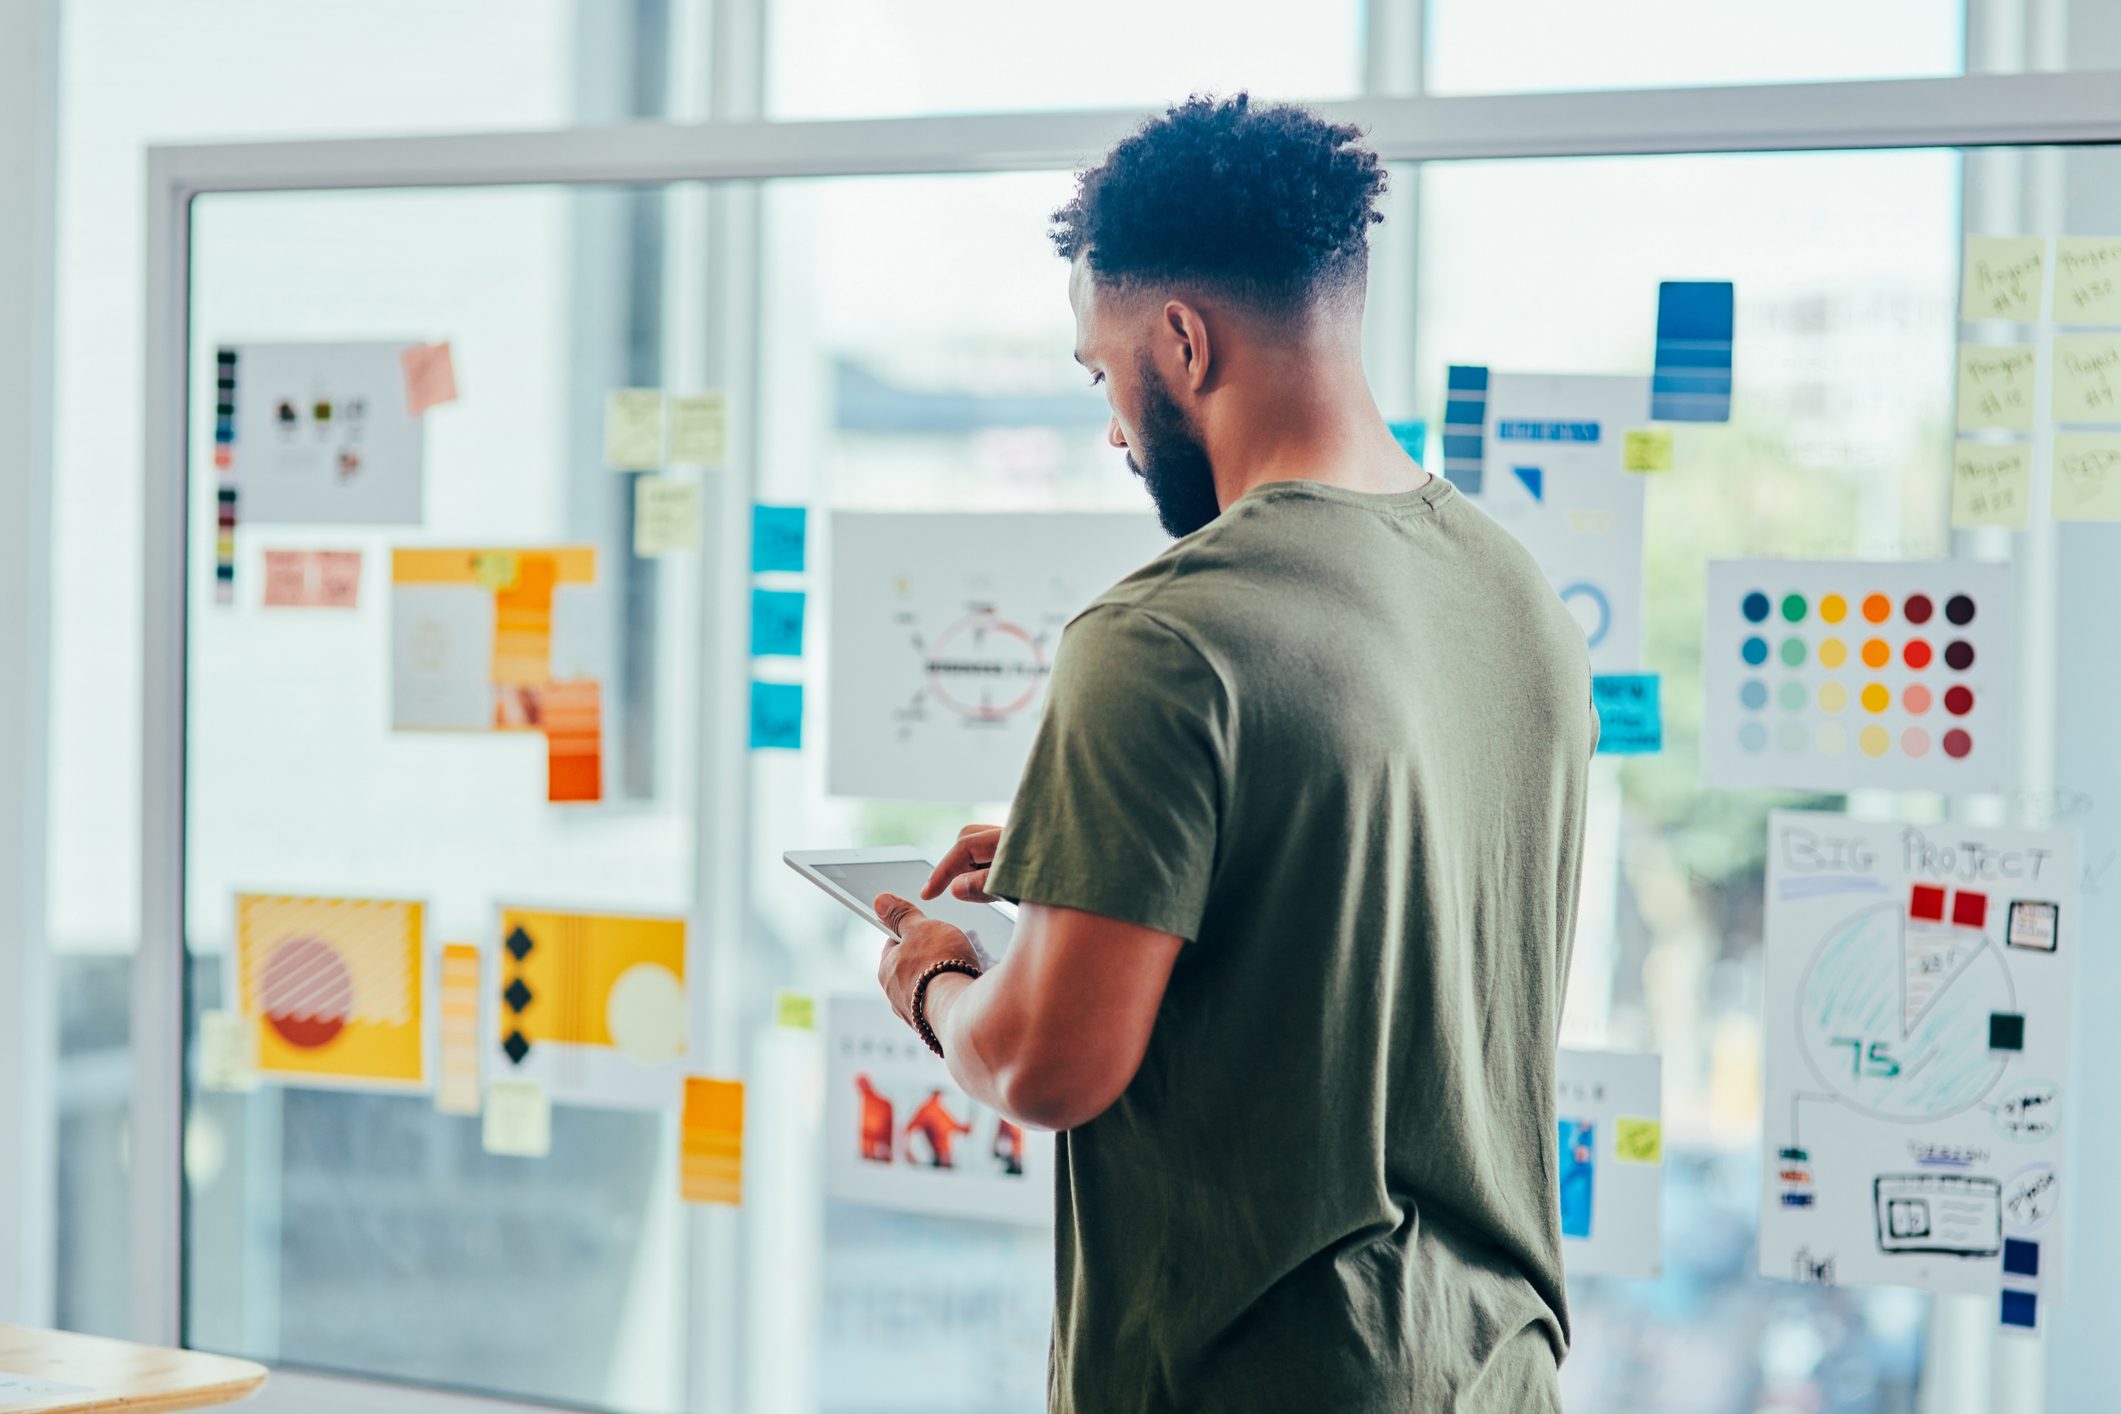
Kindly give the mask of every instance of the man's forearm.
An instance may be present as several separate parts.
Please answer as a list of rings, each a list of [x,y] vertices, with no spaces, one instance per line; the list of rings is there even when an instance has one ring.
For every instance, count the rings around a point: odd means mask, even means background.
[[[1008,1069],[1008,1057],[998,1054],[990,1034],[995,1028],[982,1025],[997,987],[991,978],[974,979],[958,973],[943,973],[928,983],[924,1011],[944,1048],[946,1064],[953,1078],[970,1097],[1017,1123],[1033,1122],[1012,1113],[1005,1099],[1004,1079]]]

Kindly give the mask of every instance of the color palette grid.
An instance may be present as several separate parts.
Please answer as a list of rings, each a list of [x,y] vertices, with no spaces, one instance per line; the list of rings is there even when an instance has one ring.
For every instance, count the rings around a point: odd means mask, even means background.
[[[1952,561],[1887,563],[1750,560],[1711,562],[1704,641],[1703,773],[1707,785],[1837,791],[1870,788],[1992,793],[2005,788],[2009,766],[2010,584],[2007,566]]]

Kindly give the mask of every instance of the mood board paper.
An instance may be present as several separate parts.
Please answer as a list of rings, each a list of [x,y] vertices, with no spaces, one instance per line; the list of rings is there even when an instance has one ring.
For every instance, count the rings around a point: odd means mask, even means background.
[[[880,997],[833,997],[826,1004],[827,1085],[825,1191],[829,1198],[905,1212],[1043,1226],[1053,1221],[1053,1139],[1049,1133],[1023,1130],[965,1096],[942,1063]]]
[[[1858,821],[1831,814],[1777,811],[1771,815],[1765,925],[1765,1179],[1759,1253],[1763,1275],[1830,1284],[1911,1286],[1938,1292],[1997,1292],[2006,1261],[2035,1245],[2044,1294],[2059,1295],[2063,1249],[2058,1218],[2064,1161],[2072,973],[2079,944],[2076,840],[2068,833]]]
[[[1013,794],[1037,724],[1051,663],[1064,624],[1103,591],[1162,551],[1169,543],[1149,516],[1124,514],[915,514],[842,512],[831,521],[830,668],[834,679],[827,714],[827,788],[832,794],[952,802],[1004,800]]]
[[[1647,395],[1647,381],[1637,376],[1519,374],[1496,372],[1489,374],[1485,401],[1484,468],[1477,493],[1457,483],[1530,551],[1563,602],[1584,629],[1594,674],[1630,672],[1641,665],[1644,484],[1641,476],[1624,472],[1621,459],[1626,432],[1639,424]]]
[[[232,957],[240,1012],[254,1030],[257,1074],[290,1085],[417,1087],[426,1080],[424,1044],[424,906],[418,902],[395,900],[243,894],[236,896],[236,946]]]
[[[1562,1048],[1557,1055],[1557,1128],[1564,1263],[1569,1274],[1649,1278],[1661,1271],[1661,1193],[1663,1182],[1661,1111],[1661,1060],[1659,1056]]]
[[[2067,325],[2121,325],[2121,237],[2063,237],[2057,242],[2054,314],[2055,323]]]
[[[593,638],[596,553],[592,546],[524,548],[402,548],[392,551],[392,725],[395,730],[539,730],[543,695],[554,683],[588,675],[577,670],[596,656]]]
[[[575,912],[506,907],[500,917],[501,952],[497,962],[498,1050],[490,1065],[498,1077],[539,1082],[556,1102],[623,1108],[675,1108],[680,1100],[688,1022],[686,924],[682,918]]]
[[[229,458],[241,523],[255,525],[418,525],[424,517],[424,426],[409,406],[404,353],[420,341],[407,339],[340,343],[243,343],[219,350],[216,429],[217,456]]]
[[[2011,611],[2009,566],[1961,561],[1897,562],[1738,560],[1709,563],[1703,650],[1702,776],[1709,786],[1841,791],[1870,788],[1997,793],[2008,785],[2010,758]]]

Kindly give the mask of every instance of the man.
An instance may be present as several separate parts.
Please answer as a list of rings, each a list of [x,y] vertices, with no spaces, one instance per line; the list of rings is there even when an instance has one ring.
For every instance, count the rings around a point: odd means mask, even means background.
[[[1547,1412],[1567,1338],[1558,1213],[1554,1057],[1577,890],[1587,768],[1596,732],[1583,636],[1519,545],[1399,449],[1370,397],[1359,359],[1368,231],[1386,177],[1353,129],[1239,98],[1181,104],[1117,146],[1055,218],[1059,252],[1071,261],[1078,358],[1111,399],[1110,430],[1178,543],[1096,601],[1066,629],[1009,826],[969,828],[925,890],[1023,904],[1008,957],[985,976],[963,935],[888,894],[876,906],[902,934],[879,968],[885,991],[972,1096],[1018,1122],[1058,1130],[1058,1302],[1050,1374],[1054,1411]]]

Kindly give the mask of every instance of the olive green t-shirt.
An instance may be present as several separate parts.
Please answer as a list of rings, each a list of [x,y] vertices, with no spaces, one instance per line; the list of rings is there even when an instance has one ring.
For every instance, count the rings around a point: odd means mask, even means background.
[[[1596,733],[1584,636],[1521,546],[1440,479],[1402,495],[1367,495],[1300,481],[1261,486],[1104,595],[1063,632],[1041,725],[988,883],[997,896],[1081,909],[1185,938],[1141,1067],[1113,1108],[1058,1139],[1057,1304],[1050,1408],[1070,1414],[1152,1411],[1527,1414],[1559,1409],[1556,1369],[1568,1342],[1558,1214],[1555,1053],[1578,883],[1586,778]]]

